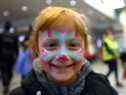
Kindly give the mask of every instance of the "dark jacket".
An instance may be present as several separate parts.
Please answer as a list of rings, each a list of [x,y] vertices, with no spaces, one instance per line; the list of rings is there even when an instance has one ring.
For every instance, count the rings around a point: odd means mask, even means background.
[[[115,92],[114,88],[112,88],[109,82],[105,76],[100,74],[98,74],[92,71],[92,73],[91,71],[87,77],[86,76],[86,81],[85,86],[83,90],[80,95],[118,95],[116,91]],[[37,79],[34,71],[32,71],[28,77],[26,78],[28,79],[23,80],[21,84],[21,87],[19,87],[13,90],[10,94],[11,95],[51,95],[48,90],[43,87],[42,86]],[[38,93],[42,92],[41,93],[41,94]]]
[[[5,33],[1,34],[0,35],[0,53],[1,53],[0,57],[0,61],[9,62],[7,61],[14,60],[15,61],[18,55],[19,48],[18,45],[18,36],[14,34],[7,33],[3,34]]]

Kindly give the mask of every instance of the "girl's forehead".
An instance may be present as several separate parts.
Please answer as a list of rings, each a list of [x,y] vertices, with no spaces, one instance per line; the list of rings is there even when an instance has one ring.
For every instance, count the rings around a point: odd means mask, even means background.
[[[61,30],[46,30],[45,32],[46,36],[51,37],[62,37],[67,36],[68,38],[79,37],[80,39],[80,34],[79,33],[75,31]]]
[[[47,30],[52,31],[62,31],[60,32],[66,31],[67,32],[76,31],[75,27],[71,27],[68,25],[64,25],[62,26],[58,26],[52,27]]]

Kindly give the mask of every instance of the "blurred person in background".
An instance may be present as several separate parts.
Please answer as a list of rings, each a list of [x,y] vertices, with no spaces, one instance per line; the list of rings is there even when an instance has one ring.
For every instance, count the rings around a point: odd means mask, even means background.
[[[117,61],[119,56],[118,47],[118,45],[113,33],[113,29],[112,28],[108,28],[104,31],[103,40],[103,61],[107,64],[108,68],[109,69],[107,75],[106,73],[107,77],[113,72],[114,72],[116,82],[116,86],[121,87],[122,87],[122,85],[119,81],[118,65],[118,61]]]
[[[120,53],[120,58],[123,68],[123,79],[126,79],[126,52],[124,51]]]
[[[21,43],[21,47],[16,63],[16,70],[18,74],[20,74],[22,79],[26,78],[28,73],[31,71],[32,67],[32,63],[33,61],[32,56],[31,52],[32,54],[31,50],[32,49],[28,47],[27,39],[25,40]]]
[[[34,48],[34,50],[38,52],[38,59],[40,60],[33,64],[33,69],[25,80],[23,80],[20,87],[18,87],[11,92],[10,95],[118,95],[118,94],[115,90],[110,84],[106,76],[96,73],[91,69],[90,65],[87,64],[85,59],[84,57],[84,53],[87,49],[87,34],[85,23],[85,21],[81,19],[80,14],[70,9],[62,7],[49,7],[42,10],[42,11],[36,19],[34,23],[33,30],[30,41],[30,47]]]
[[[3,94],[6,95],[8,93],[10,84],[13,74],[13,68],[18,55],[18,40],[17,36],[13,33],[10,33],[10,28],[11,30],[12,25],[10,21],[6,21],[8,22],[5,22],[4,27],[4,32],[0,34],[0,54],[1,52],[0,57],[0,67],[1,77],[3,88]]]

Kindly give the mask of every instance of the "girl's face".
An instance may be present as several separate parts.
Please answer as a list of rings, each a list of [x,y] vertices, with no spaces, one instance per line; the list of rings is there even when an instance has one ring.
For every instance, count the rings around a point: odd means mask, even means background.
[[[69,29],[65,29],[59,28],[57,29],[52,29],[42,32],[40,32],[39,36],[39,40],[38,44],[39,48],[39,58],[40,58],[43,69],[47,75],[48,79],[52,80],[53,81],[62,85],[66,85],[69,84],[76,79],[77,75],[77,74],[80,70],[83,64],[84,60],[83,54],[84,52],[84,42],[81,37],[80,34],[74,31],[70,31]]]

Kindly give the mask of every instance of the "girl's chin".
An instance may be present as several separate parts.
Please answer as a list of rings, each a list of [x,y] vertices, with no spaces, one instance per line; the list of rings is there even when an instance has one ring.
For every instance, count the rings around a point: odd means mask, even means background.
[[[72,83],[72,82],[76,80],[77,74],[80,70],[82,66],[82,64],[75,64],[77,65],[72,65],[68,67],[61,67],[50,65],[49,64],[45,70],[45,74],[46,73],[49,80],[59,84],[60,85],[68,85]]]
[[[73,81],[75,80],[75,76],[76,76],[75,72],[71,70],[66,71],[68,72],[61,72],[63,71],[59,72],[52,72],[54,71],[50,72],[49,76],[52,78],[50,79],[57,83],[61,85],[65,85],[69,84]]]
[[[75,79],[76,78],[72,75],[67,76],[69,75],[61,75],[59,76],[52,76],[54,82],[60,85],[65,85],[63,86],[71,84]]]

